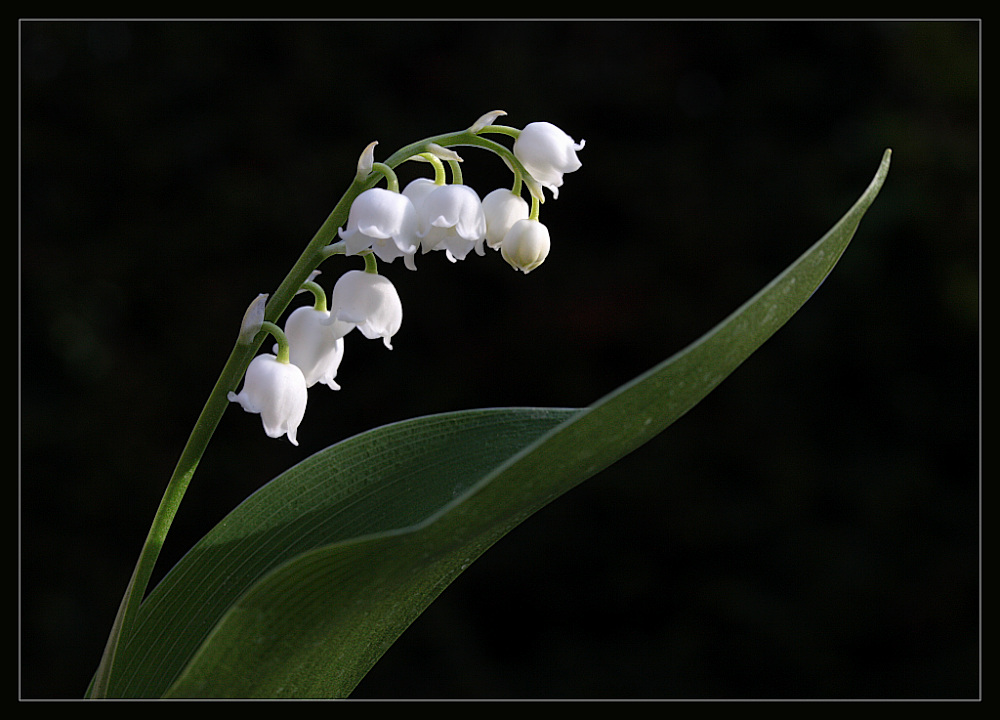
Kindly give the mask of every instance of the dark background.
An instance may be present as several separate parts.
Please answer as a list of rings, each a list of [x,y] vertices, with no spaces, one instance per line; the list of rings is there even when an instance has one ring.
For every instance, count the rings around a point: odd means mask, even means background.
[[[503,109],[511,126],[548,119],[585,143],[583,166],[541,210],[554,242],[549,260],[529,277],[514,272],[494,253],[451,266],[440,253],[418,259],[418,272],[383,264],[404,300],[405,319],[392,351],[358,336],[349,337],[338,393],[313,391],[298,448],[265,437],[258,418],[233,407],[224,419],[181,508],[162,559],[162,572],[233,506],[283,469],[331,443],[385,422],[434,412],[499,405],[584,406],[685,346],[741,304],[822,235],[866,188],[886,147],[894,149],[890,177],[836,270],[796,317],[700,405],[655,440],[531,518],[473,565],[403,636],[357,689],[358,698],[971,698],[979,695],[979,24],[975,22],[197,22],[24,22],[20,24],[20,653],[20,696],[76,699],[84,693],[167,477],[235,338],[245,306],[260,292],[272,292],[348,185],[361,149],[376,139],[378,160],[410,141],[466,127],[485,111]],[[465,180],[483,195],[510,177],[494,155],[465,149]],[[404,181],[427,171],[412,162],[400,170]],[[323,282],[331,288],[337,266],[328,262]]]

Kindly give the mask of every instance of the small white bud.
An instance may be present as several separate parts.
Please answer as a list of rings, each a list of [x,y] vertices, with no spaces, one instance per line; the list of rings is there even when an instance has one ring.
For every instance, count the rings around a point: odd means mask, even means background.
[[[546,258],[550,249],[550,239],[549,232],[546,226],[537,220],[527,219],[517,221],[507,233],[500,247],[502,256],[515,270],[520,270],[526,274],[539,266]]]

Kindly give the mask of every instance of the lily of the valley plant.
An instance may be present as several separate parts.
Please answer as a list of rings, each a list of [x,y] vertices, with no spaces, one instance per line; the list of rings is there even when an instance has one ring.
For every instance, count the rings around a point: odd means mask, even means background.
[[[888,174],[889,150],[864,194],[833,227],[773,281],[694,343],[585,408],[490,408],[441,413],[385,425],[335,443],[301,461],[258,489],[210,531],[147,593],[151,573],[186,490],[222,416],[234,404],[260,417],[265,436],[297,445],[301,433],[322,431],[308,422],[309,394],[335,391],[352,380],[340,373],[342,359],[355,342],[380,341],[390,351],[403,322],[403,301],[386,270],[409,272],[438,259],[457,265],[491,253],[522,274],[534,273],[548,259],[552,237],[539,217],[543,200],[557,198],[567,174],[580,170],[583,144],[550,122],[534,122],[520,128],[494,124],[503,111],[485,114],[467,129],[417,141],[376,162],[374,142],[362,151],[350,186],[273,293],[260,293],[248,306],[228,358],[170,478],[122,600],[87,696],[93,698],[268,698],[347,697],[382,654],[439,593],[500,538],[540,508],[650,440],[698,403],[790,318],[813,294],[834,267]],[[512,171],[510,184],[480,196],[464,179],[459,146],[492,152]],[[422,162],[427,172],[401,189],[394,168],[407,161]]]
[[[399,150],[383,162],[375,161],[375,141],[360,154],[354,181],[273,296],[261,294],[249,305],[241,326],[238,341],[167,488],[116,619],[90,695],[102,696],[115,655],[128,632],[169,525],[206,445],[223,412],[222,398],[240,405],[246,412],[260,415],[265,435],[298,444],[298,431],[305,418],[310,389],[319,384],[338,391],[337,373],[352,331],[368,339],[381,339],[388,350],[402,323],[403,303],[391,280],[380,272],[379,262],[390,264],[399,259],[408,270],[417,270],[416,257],[439,251],[454,264],[473,254],[484,256],[486,246],[498,252],[511,267],[526,274],[538,268],[550,253],[549,231],[538,218],[546,187],[555,198],[566,174],[582,167],[576,153],[585,146],[551,123],[533,122],[520,129],[494,123],[507,113],[497,110],[483,115],[465,131],[427,138]],[[479,148],[496,154],[512,172],[511,184],[481,198],[473,188],[463,183],[462,158],[453,148],[460,146]],[[329,296],[318,281],[319,266],[335,256],[358,257],[362,267],[343,268]],[[394,168],[404,161],[420,161],[429,165],[433,176],[417,178],[401,190]],[[311,293],[314,302],[291,311],[282,328],[278,321],[299,292]],[[274,338],[273,352],[254,354],[268,334]],[[513,138],[513,148],[485,137],[489,133]],[[238,393],[233,386],[242,375],[244,384]]]

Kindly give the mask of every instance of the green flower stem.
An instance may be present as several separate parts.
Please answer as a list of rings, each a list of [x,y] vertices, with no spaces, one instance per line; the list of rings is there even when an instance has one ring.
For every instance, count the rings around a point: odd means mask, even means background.
[[[266,321],[262,325],[261,331],[265,331],[273,336],[277,342],[278,346],[276,356],[278,361],[286,364],[290,362],[290,347],[286,336],[282,329],[276,324],[272,322]]]
[[[503,134],[511,137],[516,140],[519,136],[521,132],[521,129],[509,126],[492,124],[485,127],[478,132],[482,133],[493,132]]]
[[[437,185],[443,185],[446,181],[446,177],[443,162],[431,152],[424,152],[417,155],[412,158],[430,163],[434,169],[434,175],[433,182]]]
[[[379,173],[385,177],[387,182],[387,189],[393,192],[399,192],[399,182],[392,168],[389,167],[383,163],[374,163],[373,167],[373,171]]]
[[[523,182],[520,174],[515,172],[514,174],[515,178],[511,190],[512,194],[520,196]],[[532,196],[533,203],[538,201],[534,196]]]
[[[127,639],[167,534],[189,484],[215,430],[230,403],[227,396],[230,391],[235,391],[249,364],[259,349],[266,334],[259,333],[251,343],[236,343],[182,451],[154,517],[113,624],[103,655],[87,694],[91,698],[107,698],[112,681],[115,657]],[[331,254],[329,247],[334,243],[338,228],[346,223],[352,202],[361,192],[374,186],[384,173],[373,172],[364,177],[355,178],[267,303],[264,323],[276,323],[316,267]],[[383,163],[391,169],[415,155],[425,152],[431,142],[443,147],[460,145],[477,146],[497,153],[516,171],[525,171],[507,147],[466,131],[423,139],[399,149]]]
[[[319,252],[321,261],[333,256],[334,255],[341,255],[346,254],[346,245],[343,241],[339,241],[324,247]]]
[[[492,151],[503,158],[507,164],[526,174],[522,164],[516,158],[510,149],[505,146],[467,131],[448,134],[425,139],[406,146],[391,155],[384,163],[393,169],[402,162],[413,156],[427,151],[427,145],[436,144],[443,147],[470,146],[478,147]]]
[[[529,215],[529,219],[537,221],[539,219],[540,207],[540,203],[537,197],[532,196],[532,200]]]
[[[325,291],[319,284],[312,280],[309,280],[302,284],[302,289],[311,292],[314,297],[314,303],[313,307],[315,311],[324,312],[327,310],[327,296]]]
[[[448,163],[451,170],[452,182],[457,185],[463,184],[463,176],[461,167],[459,163],[453,160],[449,160]]]

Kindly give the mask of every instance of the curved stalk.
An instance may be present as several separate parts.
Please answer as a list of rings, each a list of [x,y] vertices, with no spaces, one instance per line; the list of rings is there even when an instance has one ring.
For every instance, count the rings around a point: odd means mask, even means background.
[[[237,342],[207,400],[183,449],[158,507],[117,613],[99,665],[87,693],[88,698],[105,698],[109,696],[115,657],[128,636],[168,532],[189,484],[213,434],[229,404],[227,393],[235,390],[267,333],[261,331],[251,343]],[[264,322],[276,323],[315,268],[333,252],[327,249],[335,242],[338,228],[346,223],[351,204],[361,192],[375,185],[385,172],[373,172],[364,177],[356,177],[266,304]],[[382,165],[391,169],[415,155],[425,152],[428,145],[433,143],[442,146],[465,145],[482,147],[501,155],[509,166],[523,169],[508,148],[466,130],[425,139],[406,146],[390,156]]]

